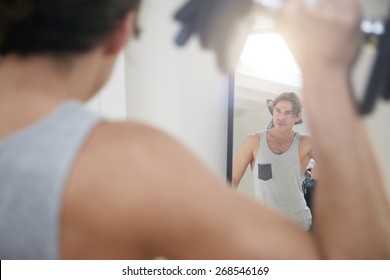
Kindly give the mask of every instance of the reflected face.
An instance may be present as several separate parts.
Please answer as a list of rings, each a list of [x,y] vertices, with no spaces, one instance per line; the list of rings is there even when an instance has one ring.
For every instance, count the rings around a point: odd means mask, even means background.
[[[292,103],[288,101],[280,100],[275,106],[274,104],[273,113],[273,120],[274,126],[276,129],[285,130],[291,130],[295,123],[295,122],[299,121],[300,117],[300,115],[294,113]]]

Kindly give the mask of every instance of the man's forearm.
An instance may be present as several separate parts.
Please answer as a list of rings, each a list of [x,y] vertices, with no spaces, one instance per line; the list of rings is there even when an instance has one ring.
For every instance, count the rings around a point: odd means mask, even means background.
[[[389,258],[390,244],[389,204],[385,192],[385,185],[379,165],[368,133],[363,122],[356,112],[352,98],[351,91],[347,69],[335,69],[319,66],[305,71],[303,92],[308,121],[315,141],[315,148],[318,161],[321,167],[321,178],[315,199],[316,231],[319,241],[329,257],[344,258],[359,258],[377,257],[379,253],[385,258]]]

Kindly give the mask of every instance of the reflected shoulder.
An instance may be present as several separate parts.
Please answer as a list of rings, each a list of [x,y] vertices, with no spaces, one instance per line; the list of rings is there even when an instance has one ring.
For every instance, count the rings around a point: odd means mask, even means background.
[[[306,146],[312,147],[313,143],[313,138],[311,136],[305,135],[301,135],[300,143]]]
[[[300,150],[303,151],[304,154],[309,156],[309,157],[314,159],[315,158],[314,156],[313,139],[311,136],[305,135],[301,135],[300,144]]]
[[[260,134],[258,131],[257,133],[251,134],[246,137],[245,142],[247,142],[253,144],[258,144],[258,143],[260,139]]]

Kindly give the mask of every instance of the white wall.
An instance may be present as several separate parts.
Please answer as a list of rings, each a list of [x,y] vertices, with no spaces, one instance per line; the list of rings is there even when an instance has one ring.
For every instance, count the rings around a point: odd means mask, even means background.
[[[144,0],[139,23],[143,32],[140,38],[131,42],[126,53],[127,109],[128,117],[142,121],[162,129],[177,138],[201,158],[205,163],[222,176],[226,177],[227,124],[228,80],[226,76],[220,74],[216,66],[213,53],[202,51],[199,46],[197,38],[193,38],[189,44],[183,48],[179,48],[174,45],[174,38],[180,27],[173,19],[173,14],[184,1],[180,0],[161,1],[155,0]]]

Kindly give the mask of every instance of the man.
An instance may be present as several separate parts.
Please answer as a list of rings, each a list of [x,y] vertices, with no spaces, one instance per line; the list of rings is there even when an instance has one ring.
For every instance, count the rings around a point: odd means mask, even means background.
[[[136,33],[134,22],[139,1],[107,0],[96,1],[78,0],[39,1],[35,0],[13,2],[0,0],[0,51],[2,58],[0,65],[0,176],[0,259],[47,259],[52,258],[75,259],[141,259],[161,257],[176,259],[235,259],[390,258],[389,204],[384,195],[384,183],[362,123],[353,112],[346,76],[356,45],[351,38],[357,37],[358,7],[355,1],[343,0],[348,9],[342,9],[332,0],[327,8],[325,21],[309,15],[299,0],[287,1],[283,15],[284,27],[295,28],[305,49],[299,60],[304,67],[307,58],[314,62],[316,72],[303,67],[306,78],[304,91],[313,110],[322,114],[313,119],[313,126],[326,120],[330,102],[322,106],[329,92],[336,93],[344,110],[331,116],[330,125],[343,116],[343,123],[334,127],[325,124],[325,132],[314,131],[318,137],[338,132],[337,139],[318,138],[318,154],[324,164],[320,184],[326,185],[327,191],[319,196],[316,212],[321,218],[317,223],[318,229],[311,235],[283,216],[228,189],[224,183],[179,143],[162,132],[134,121],[122,122],[105,121],[87,112],[81,103],[92,97],[107,81],[117,57],[129,38]],[[341,164],[351,164],[346,173],[333,174]],[[306,42],[319,32],[321,36],[314,46]],[[346,149],[338,140],[356,143]],[[345,157],[342,162],[333,164],[341,152]],[[321,19],[323,6],[313,11]],[[329,85],[324,82],[324,76],[333,82]],[[335,23],[338,28],[327,32]]]
[[[310,229],[312,221],[311,211],[307,206],[303,195],[302,188],[303,176],[306,168],[309,162],[313,157],[312,141],[309,136],[301,135],[293,130],[294,125],[302,122],[301,117],[302,105],[297,95],[292,92],[285,92],[276,97],[272,106],[272,128],[250,135],[245,140],[240,150],[233,163],[233,186],[237,187],[248,165],[251,165],[256,200],[261,201],[279,210],[300,224],[306,230]]]

